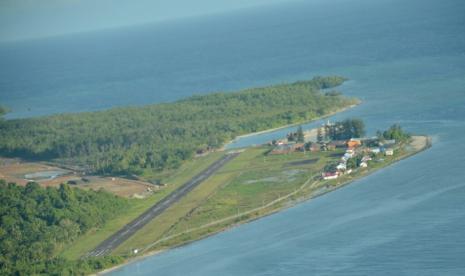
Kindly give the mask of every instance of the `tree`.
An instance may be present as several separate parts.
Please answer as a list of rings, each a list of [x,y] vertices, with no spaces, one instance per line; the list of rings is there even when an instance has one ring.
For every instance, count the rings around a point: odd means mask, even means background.
[[[323,142],[324,138],[322,131],[322,128],[318,128],[317,131],[317,142],[319,143]]]
[[[332,110],[354,104],[356,100],[339,96],[326,97],[319,87],[328,87],[343,82],[342,78],[320,78],[273,86],[249,89],[233,93],[218,93],[200,96],[195,96],[175,102],[137,107],[116,108],[105,111],[73,114],[60,114],[46,117],[6,120],[1,124],[0,137],[0,155],[5,156],[50,160],[57,159],[63,162],[80,165],[94,173],[103,174],[120,174],[127,175],[143,173],[145,169],[151,168],[155,170],[174,169],[187,160],[198,150],[204,148],[219,148],[228,140],[239,135],[312,119],[316,116],[327,114]],[[293,134],[289,139],[294,141],[302,139]]]
[[[383,136],[384,138],[389,140],[393,139],[399,142],[402,142],[407,140],[411,138],[410,134],[404,131],[403,130],[400,125],[396,124],[394,124],[387,130],[383,132]]]
[[[0,216],[1,220],[0,229],[0,247],[2,251],[0,258],[0,275],[69,275],[66,271],[74,270],[76,275],[89,274],[97,268],[85,268],[85,264],[98,262],[101,268],[107,267],[112,262],[118,262],[122,259],[96,259],[73,261],[66,261],[57,256],[60,250],[81,235],[86,233],[90,229],[100,226],[120,211],[128,207],[127,200],[102,191],[96,192],[91,190],[75,189],[63,184],[58,188],[42,188],[36,183],[29,183],[24,187],[13,184],[6,184],[4,180],[0,180]]]
[[[328,128],[330,128],[329,135],[332,140],[347,140],[353,138],[359,138],[365,136],[365,129],[364,122],[360,119],[353,118],[351,119],[347,119],[341,122],[337,122],[333,125]]]
[[[336,172],[337,170],[337,163],[330,163],[326,165],[325,164],[324,171],[327,172]]]
[[[302,143],[303,143],[305,139],[304,136],[303,130],[301,126],[299,126],[297,130],[296,135],[297,137],[296,138],[297,142]]]
[[[4,118],[3,118],[5,114],[6,114],[10,111],[8,109],[2,106],[0,106],[0,125],[4,120]]]
[[[346,165],[348,169],[353,169],[357,168],[360,164],[362,160],[362,158],[361,156],[357,156],[355,157],[349,158]]]

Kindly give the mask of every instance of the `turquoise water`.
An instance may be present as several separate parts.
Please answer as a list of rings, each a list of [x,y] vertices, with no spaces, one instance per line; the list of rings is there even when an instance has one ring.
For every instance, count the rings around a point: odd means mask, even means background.
[[[434,147],[336,191],[279,213],[230,230],[201,241],[132,263],[110,274],[119,275],[465,275],[465,89],[465,2],[457,0],[407,0],[354,1],[333,0],[323,4],[300,2],[269,8],[163,25],[0,46],[0,100],[13,108],[12,117],[34,116],[65,111],[95,110],[120,105],[170,101],[195,93],[222,90],[232,90],[245,87],[300,79],[315,75],[340,74],[351,79],[340,88],[345,94],[361,98],[364,104],[330,118],[335,120],[351,116],[363,117],[371,134],[394,123],[400,123],[410,132],[432,135]],[[289,130],[240,139],[233,147],[255,144],[281,136]]]

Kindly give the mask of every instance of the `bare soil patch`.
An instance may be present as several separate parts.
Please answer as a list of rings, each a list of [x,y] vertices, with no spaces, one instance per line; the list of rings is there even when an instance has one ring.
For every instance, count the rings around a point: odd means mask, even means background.
[[[14,159],[0,158],[0,179],[3,179],[7,182],[13,182],[19,185],[25,185],[32,180],[38,183],[43,187],[57,187],[62,183],[68,183],[77,188],[97,190],[103,189],[116,195],[124,197],[143,198],[149,195],[159,187],[142,181],[133,180],[117,177],[85,176],[71,170],[67,170],[37,162],[23,162],[18,159]],[[38,179],[29,179],[25,176],[37,175],[35,174],[40,173],[54,172],[58,171],[63,174],[55,177],[46,177]]]

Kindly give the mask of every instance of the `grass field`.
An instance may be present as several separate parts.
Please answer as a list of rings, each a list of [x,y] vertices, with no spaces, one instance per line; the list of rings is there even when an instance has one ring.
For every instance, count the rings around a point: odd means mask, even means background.
[[[112,254],[130,257],[134,248],[144,253],[154,250],[161,250],[186,243],[226,229],[234,225],[266,215],[292,205],[298,202],[336,189],[352,181],[426,148],[407,146],[408,150],[399,149],[394,156],[382,156],[371,162],[368,169],[359,169],[349,175],[345,175],[335,180],[321,180],[320,175],[325,165],[330,162],[339,160],[344,150],[310,153],[295,152],[281,155],[267,155],[268,147],[249,148],[234,159],[159,216],[154,219],[117,248]],[[224,153],[214,153],[185,165],[181,169],[170,174],[162,175],[169,185],[166,189],[144,200],[135,201],[130,208],[99,230],[85,235],[64,252],[63,256],[74,259],[84,254],[162,198],[198,173],[219,158]]]
[[[136,248],[143,253],[155,250],[161,250],[184,244],[218,232],[238,224],[272,213],[306,199],[314,197],[341,187],[357,179],[418,152],[428,147],[423,140],[415,147],[410,146],[418,142],[419,137],[414,139],[412,143],[405,148],[398,149],[393,157],[380,155],[376,160],[370,162],[369,168],[361,168],[350,174],[344,175],[335,180],[321,180],[320,175],[325,165],[329,162],[339,160],[343,150],[329,152],[307,153],[298,152],[284,155],[263,155],[269,149],[265,147],[248,149],[237,158],[225,166],[216,174],[200,185],[180,202],[172,206],[169,211],[153,221],[123,244],[113,253],[125,256],[131,256],[131,250]]]
[[[286,155],[278,155],[268,156],[264,154],[270,149],[265,147],[248,149],[221,169],[177,203],[144,227],[119,247],[114,253],[125,255],[135,249],[141,249],[158,240],[235,214],[259,207],[297,189],[307,179],[316,173],[320,172],[329,159],[338,159],[333,156],[334,152],[310,153],[294,153]]]
[[[130,199],[131,203],[130,208],[126,209],[124,213],[118,215],[113,219],[109,221],[99,229],[94,231],[90,231],[75,241],[66,249],[61,254],[62,256],[69,259],[76,259],[85,254],[125,225],[134,219],[150,207],[170,193],[178,187],[206,168],[216,160],[220,158],[225,153],[215,152],[203,157],[187,162],[177,171],[173,171],[169,174],[164,173],[163,177],[163,182],[168,186],[156,192],[152,195],[144,199]]]

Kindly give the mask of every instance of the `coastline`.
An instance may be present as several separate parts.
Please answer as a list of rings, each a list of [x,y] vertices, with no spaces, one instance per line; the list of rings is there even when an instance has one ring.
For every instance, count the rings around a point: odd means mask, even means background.
[[[304,121],[302,122],[289,124],[282,126],[274,128],[264,130],[250,133],[239,135],[230,141],[226,142],[221,148],[221,150],[224,150],[231,144],[242,138],[250,137],[253,136],[272,132],[291,127],[314,122],[323,119],[330,117],[334,115],[348,110],[357,106],[361,104],[362,103],[359,99],[359,102],[355,104],[350,105],[343,108],[338,109],[329,113],[315,118],[308,121]]]
[[[374,168],[370,167],[369,169],[354,176],[350,176],[342,181],[333,182],[334,180],[321,181],[317,180],[313,182],[311,177],[297,190],[278,199],[262,207],[244,212],[234,217],[239,220],[242,216],[246,218],[219,228],[215,231],[204,234],[200,234],[197,238],[183,242],[171,247],[149,251],[133,258],[129,258],[119,265],[103,270],[91,275],[105,275],[122,267],[165,252],[177,248],[185,246],[192,243],[229,230],[244,224],[269,216],[295,206],[303,202],[322,196],[346,186],[354,182],[392,165],[400,161],[422,152],[432,147],[432,141],[431,136],[423,135],[412,136],[412,140],[408,145],[412,147],[412,151],[403,154],[380,167]],[[324,184],[316,190],[305,191],[306,188],[311,188],[315,183]],[[256,216],[249,217],[244,213],[256,213]],[[146,250],[150,250],[153,245],[149,245]],[[293,198],[301,192],[303,193],[300,196]],[[321,188],[326,188],[320,193]],[[260,215],[258,211],[264,211]],[[227,222],[231,218],[225,218]],[[193,233],[199,229],[194,229]],[[179,233],[181,235],[186,233]],[[311,182],[311,185],[307,185]],[[167,240],[171,238],[169,236]]]

